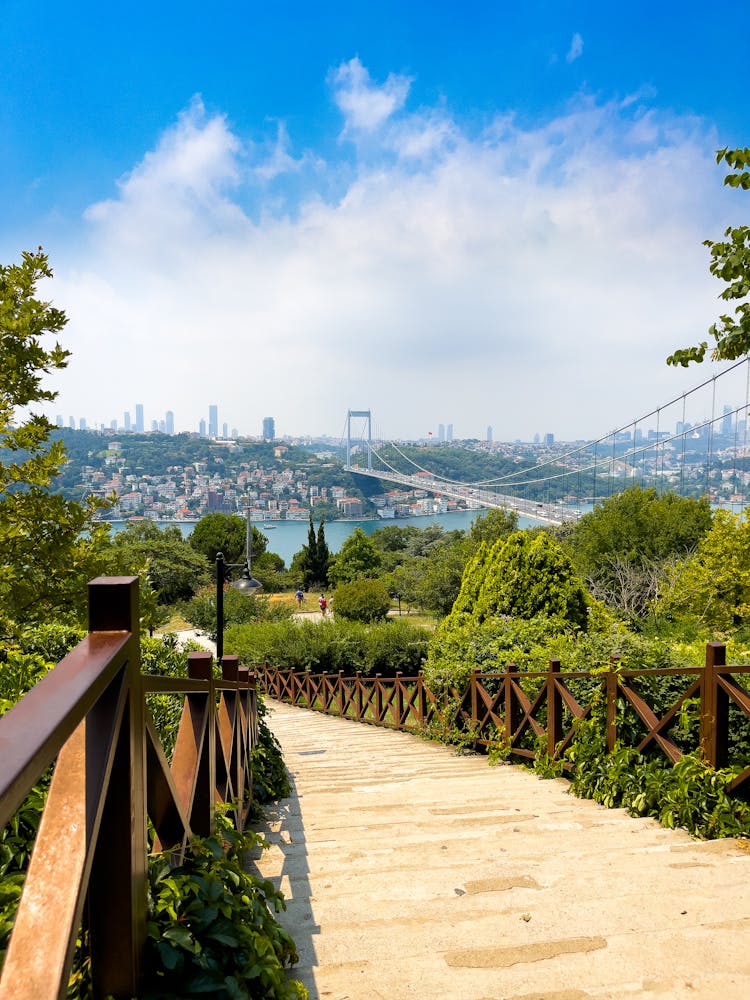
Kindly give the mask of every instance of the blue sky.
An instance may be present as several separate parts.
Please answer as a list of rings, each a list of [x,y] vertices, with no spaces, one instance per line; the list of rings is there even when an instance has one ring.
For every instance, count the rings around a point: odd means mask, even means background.
[[[281,433],[340,432],[348,408],[371,408],[384,436],[417,437],[452,422],[456,436],[483,436],[490,423],[497,438],[595,435],[628,420],[704,378],[704,371],[676,372],[662,364],[669,351],[700,339],[720,308],[702,240],[747,219],[747,194],[724,189],[712,153],[719,145],[750,145],[750,123],[743,83],[750,60],[750,3],[730,2],[715,11],[703,3],[297,3],[131,4],[125,9],[84,2],[69,6],[4,1],[0,6],[1,260],[42,243],[57,275],[45,292],[70,315],[64,342],[74,353],[50,412],[106,423],[142,401],[148,422],[172,408],[178,428],[195,429],[211,403],[219,404],[220,420],[251,434],[272,414]]]

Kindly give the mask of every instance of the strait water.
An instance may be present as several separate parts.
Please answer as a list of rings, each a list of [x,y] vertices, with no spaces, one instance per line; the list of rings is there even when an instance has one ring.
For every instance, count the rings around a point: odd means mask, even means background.
[[[473,522],[484,511],[458,511],[442,514],[383,520],[371,520],[333,521],[325,523],[325,538],[331,553],[338,553],[347,537],[359,526],[368,535],[380,528],[391,525],[402,527],[413,525],[421,529],[437,522],[445,531],[468,530]],[[309,526],[308,521],[275,521],[272,528],[254,520],[253,525],[268,538],[268,550],[279,554],[288,568],[294,555],[306,544]],[[194,527],[194,523],[176,522],[184,537],[189,537]],[[519,529],[535,526],[537,522],[525,517],[519,517]],[[116,533],[126,526],[126,521],[112,521],[112,530]],[[164,523],[158,522],[160,527],[166,527]],[[315,525],[317,531],[318,521]]]

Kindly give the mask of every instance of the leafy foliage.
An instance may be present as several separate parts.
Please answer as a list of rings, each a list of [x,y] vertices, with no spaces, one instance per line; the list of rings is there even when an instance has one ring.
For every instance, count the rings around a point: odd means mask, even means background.
[[[308,996],[301,983],[287,978],[285,967],[298,961],[294,942],[272,916],[286,907],[282,896],[271,884],[246,870],[245,853],[263,844],[259,836],[249,832],[239,834],[225,821],[218,836],[194,839],[188,847],[184,863],[175,868],[169,855],[158,856],[149,862],[149,917],[143,1000],[202,997],[208,995],[218,1000],[290,1000]]]
[[[189,538],[189,543],[195,551],[201,553],[210,565],[215,564],[217,552],[222,552],[226,562],[233,563],[243,561],[245,555],[247,536],[246,520],[236,515],[215,512],[207,515],[197,522]],[[253,559],[261,556],[267,550],[268,538],[253,525],[251,542]]]
[[[380,556],[375,545],[362,529],[357,527],[354,531],[346,540],[334,560],[329,573],[329,580],[336,584],[351,582],[360,578],[371,578],[376,576],[381,563]]]
[[[351,582],[341,584],[336,590],[334,596],[335,611],[337,616],[352,621],[367,622],[384,621],[387,615],[391,604],[390,596],[384,585],[380,581],[371,579],[360,579]]]
[[[412,676],[421,668],[427,650],[428,632],[403,620],[393,620],[366,625],[359,622],[339,621],[301,622],[262,622],[248,626],[237,626],[227,631],[226,642],[246,666],[252,666],[266,663],[273,668],[301,671],[354,674],[358,671],[368,674],[380,673],[390,677],[399,671]]]
[[[719,509],[714,515],[713,528],[705,535],[695,554],[673,567],[657,608],[658,613],[670,617],[691,616],[702,625],[723,632],[739,628],[750,621],[750,522],[746,515],[733,514]]]
[[[710,272],[726,284],[719,298],[729,302],[738,302],[732,314],[721,315],[719,321],[708,329],[715,343],[711,353],[711,360],[735,360],[750,351],[750,253],[750,226],[729,227],[725,232],[723,241],[704,241],[711,254]],[[721,148],[716,155],[717,164],[724,163],[733,171],[724,177],[724,185],[746,191],[750,189],[750,148],[740,149]],[[678,350],[666,359],[668,364],[686,367],[692,362],[703,362],[709,344],[704,341],[696,346]]]
[[[209,571],[205,560],[183,537],[177,526],[169,526],[163,529],[149,521],[129,523],[123,530],[114,536],[107,552],[111,572],[116,575],[144,574],[150,587],[155,591],[158,603],[169,604],[190,598],[201,585],[208,583]]]
[[[28,409],[38,402],[54,400],[56,393],[42,387],[43,376],[66,367],[69,353],[56,343],[51,347],[44,346],[44,337],[61,332],[68,320],[62,311],[35,297],[38,280],[53,277],[47,257],[40,249],[37,253],[23,252],[21,264],[0,266],[0,629],[12,636],[19,624],[48,620],[52,614],[74,622],[83,618],[86,580],[99,574],[98,550],[107,528],[93,525],[93,516],[106,502],[92,497],[78,504],[51,492],[50,486],[65,460],[61,441],[50,442],[51,426],[45,417]]]
[[[576,568],[588,582],[592,593],[632,620],[644,618],[663,583],[673,557],[681,557],[692,551],[711,527],[712,517],[708,500],[681,497],[673,493],[658,495],[655,490],[635,487],[610,498],[582,517],[566,538],[566,546],[572,552]]]

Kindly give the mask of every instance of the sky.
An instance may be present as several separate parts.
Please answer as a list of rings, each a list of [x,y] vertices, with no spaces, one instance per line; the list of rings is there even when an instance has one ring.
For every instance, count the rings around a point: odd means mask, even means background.
[[[721,283],[709,274],[705,239],[718,239],[727,226],[748,223],[749,194],[723,187],[716,149],[750,144],[750,112],[745,83],[750,57],[750,2],[729,0],[717,8],[696,0],[610,4],[560,0],[428,2],[165,2],[119,4],[0,1],[0,263],[9,264],[41,244],[55,272],[39,291],[70,318],[61,340],[73,357],[46,384],[60,393],[45,412],[107,425],[143,403],[147,428],[173,410],[176,430],[196,431],[214,403],[221,422],[246,434],[260,434],[263,416],[275,417],[277,435],[343,434],[348,409],[372,411],[376,436],[421,439],[452,423],[454,436],[520,440],[551,432],[560,440],[600,436],[706,379],[708,365],[684,370],[665,366],[668,353],[700,341],[721,310]]]

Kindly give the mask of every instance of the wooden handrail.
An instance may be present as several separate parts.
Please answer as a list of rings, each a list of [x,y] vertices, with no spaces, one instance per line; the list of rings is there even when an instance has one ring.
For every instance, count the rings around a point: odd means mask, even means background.
[[[605,700],[607,749],[614,750],[617,739],[617,704],[623,700],[645,732],[636,749],[655,748],[674,764],[683,754],[667,733],[678,719],[683,702],[696,695],[700,702],[700,738],[696,745],[709,765],[719,768],[727,763],[729,742],[729,703],[750,719],[750,692],[738,682],[737,677],[750,674],[750,664],[726,666],[724,645],[710,642],[706,650],[706,663],[703,667],[621,668],[615,657],[605,672],[578,670],[562,673],[559,661],[551,661],[546,671],[522,671],[510,663],[503,672],[472,672],[466,692],[452,692],[444,704],[425,684],[423,677],[352,677],[270,669],[266,664],[259,674],[264,692],[279,700],[381,726],[412,731],[424,728],[429,716],[438,717],[452,698],[459,704],[457,719],[446,721],[465,724],[476,747],[500,740],[511,754],[531,759],[536,753],[523,739],[544,739],[546,752],[554,760],[570,746],[576,723],[590,715],[592,705],[580,704],[567,687],[570,682],[592,678]],[[659,718],[645,698],[634,691],[631,684],[639,679],[680,676],[690,681],[684,690]],[[750,766],[733,782],[732,791],[750,787]],[[340,685],[356,683],[356,698],[344,698]],[[526,692],[521,682],[535,682],[533,695]]]
[[[89,584],[89,635],[0,720],[0,821],[5,824],[54,760],[55,767],[0,979],[0,1000],[57,1000],[65,996],[82,915],[87,910],[94,997],[128,998],[137,995],[146,933],[147,814],[157,831],[155,848],[181,848],[196,833],[210,833],[217,802],[236,802],[235,822],[242,829],[248,812],[252,786],[250,754],[257,738],[256,680],[231,657],[224,657],[222,679],[214,679],[210,654],[188,654],[189,678],[167,678],[140,674],[138,579],[101,577]],[[182,718],[171,765],[167,762],[145,704],[146,693],[185,694]]]

